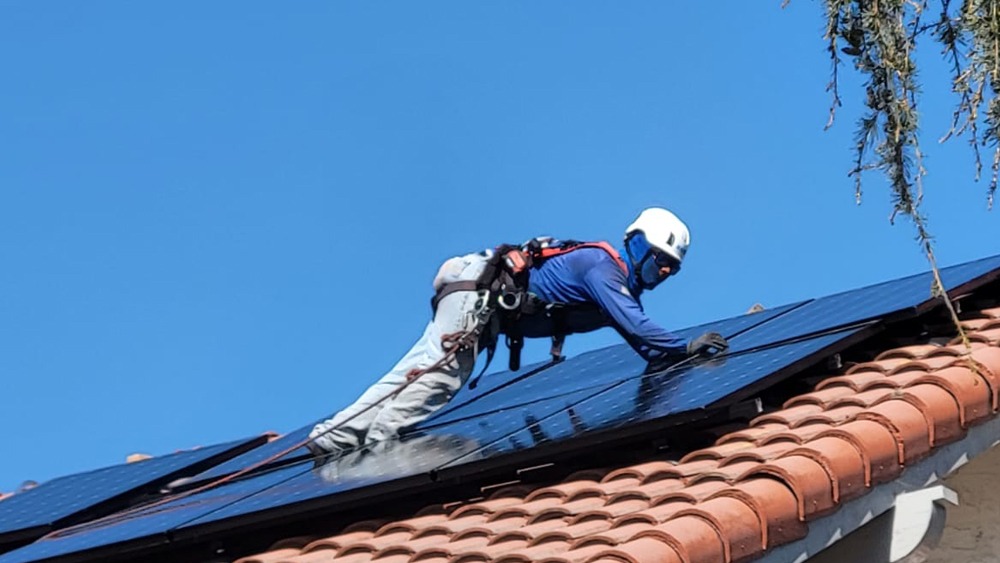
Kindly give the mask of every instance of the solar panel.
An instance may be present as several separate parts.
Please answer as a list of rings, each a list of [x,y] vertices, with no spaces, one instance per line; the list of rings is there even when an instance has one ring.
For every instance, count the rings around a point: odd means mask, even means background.
[[[493,416],[512,419],[507,425],[493,419],[491,427],[499,430],[488,434],[479,432],[477,436],[485,447],[450,462],[445,466],[453,466],[466,463],[472,458],[478,459],[522,449],[525,443],[530,449],[549,442],[580,437],[588,433],[617,429],[716,405],[723,399],[737,397],[751,386],[798,362],[803,361],[858,334],[861,329],[850,329],[802,341],[705,362],[657,375],[627,378],[617,384],[550,413],[533,411],[532,405]],[[466,422],[434,428],[435,434],[456,434],[460,436],[470,433],[470,425]],[[525,419],[531,420],[531,424],[521,424],[516,433],[505,432]]]
[[[515,407],[530,402],[615,383],[624,378],[639,375],[646,369],[646,362],[628,346],[616,345],[588,352],[556,364],[537,364],[532,368],[515,372],[508,371],[483,377],[484,384],[470,392],[467,386],[444,408],[417,427],[426,428]],[[731,337],[791,311],[803,303],[795,303],[773,309],[682,329],[676,333],[683,338],[692,338],[705,332],[713,331]]]
[[[796,308],[792,311],[751,330],[734,341],[734,350],[743,350],[863,322],[907,310],[912,310],[932,300],[931,290],[933,278],[929,271],[920,274],[816,299]],[[1000,268],[1000,255],[941,269],[943,285],[950,291]]]
[[[295,444],[299,443],[306,439],[314,426],[321,421],[316,421],[286,434],[279,438],[209,469],[192,478],[192,482],[201,482],[219,478],[258,464],[283,451]],[[285,461],[299,457],[306,457],[311,456],[310,452],[303,446],[279,459]]]
[[[117,545],[123,542],[133,542],[138,546],[148,546],[167,542],[167,532],[202,515],[206,514],[286,480],[308,469],[301,465],[278,469],[243,481],[238,481],[162,505],[121,515],[116,515],[94,523],[82,525],[74,529],[59,532],[16,550],[0,555],[0,563],[26,563],[115,545],[115,554],[125,553],[127,548]]]
[[[238,454],[264,442],[266,437],[257,437],[158,457],[134,463],[114,466],[58,478],[13,496],[0,503],[0,544],[40,536],[53,527],[80,515],[88,514],[92,517],[101,508],[139,494],[152,491],[174,479],[190,474],[219,461]]]

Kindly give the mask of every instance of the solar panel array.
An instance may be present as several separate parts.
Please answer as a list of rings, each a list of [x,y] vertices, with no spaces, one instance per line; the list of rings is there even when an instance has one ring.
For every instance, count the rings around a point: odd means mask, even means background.
[[[680,331],[686,338],[713,329],[731,338],[731,352],[717,360],[686,363],[661,373],[644,375],[646,364],[625,344],[584,354],[557,364],[535,364],[518,373],[504,372],[486,377],[476,390],[463,389],[444,410],[394,440],[365,447],[318,467],[311,460],[295,461],[299,453],[249,476],[166,504],[52,537],[0,556],[0,563],[24,563],[112,545],[121,550],[121,542],[134,542],[135,546],[154,544],[223,520],[370,494],[373,487],[405,489],[407,483],[427,482],[430,471],[457,471],[512,454],[541,455],[548,449],[539,446],[598,438],[613,439],[616,433],[741,399],[819,357],[843,348],[883,319],[917,312],[932,303],[929,273]],[[256,464],[306,437],[312,423],[279,440],[216,467],[199,477],[208,480]],[[1000,255],[943,270],[945,285],[949,290],[995,279],[1000,269]]]
[[[23,492],[14,495],[0,503],[0,544],[32,536],[39,536],[49,529],[85,511],[91,511],[97,506],[150,488],[154,488],[182,475],[193,474],[206,464],[217,463],[220,458],[238,454],[265,441],[262,436],[158,457],[138,462],[114,466],[55,479]]]

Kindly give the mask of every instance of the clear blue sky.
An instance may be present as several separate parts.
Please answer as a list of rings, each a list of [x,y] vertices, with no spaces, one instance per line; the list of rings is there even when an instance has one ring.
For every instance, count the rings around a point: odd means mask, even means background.
[[[541,234],[619,241],[624,226],[645,206],[660,204],[677,211],[693,228],[693,245],[683,273],[646,297],[647,311],[666,326],[677,328],[741,313],[756,301],[771,306],[906,275],[926,268],[906,222],[891,228],[885,182],[871,175],[864,204],[856,207],[848,171],[858,83],[845,69],[845,105],[835,129],[825,132],[828,72],[819,3],[798,0],[782,11],[778,2],[478,2],[28,2],[0,1],[0,484],[0,489],[123,461],[131,452],[163,453],[273,430],[288,431],[346,405],[408,348],[428,318],[429,280],[448,256]],[[943,264],[1000,253],[1000,217],[985,211],[985,185],[972,183],[971,159],[962,141],[938,146],[951,106],[935,49],[927,49],[925,129],[928,170],[926,206]],[[570,340],[569,354],[619,341],[611,330]],[[527,359],[544,355],[543,343]]]

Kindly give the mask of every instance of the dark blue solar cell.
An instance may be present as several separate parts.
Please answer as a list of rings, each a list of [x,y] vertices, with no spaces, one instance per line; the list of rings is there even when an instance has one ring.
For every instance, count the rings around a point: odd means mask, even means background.
[[[920,306],[930,301],[933,277],[930,271],[911,276],[817,299],[751,330],[734,340],[734,349],[743,350],[863,322]],[[946,288],[950,291],[1000,268],[1000,255],[941,269],[942,280]]]
[[[192,520],[259,492],[309,470],[301,464],[282,468],[242,481],[237,481],[200,493],[145,510],[126,513],[57,533],[16,550],[0,555],[0,563],[26,563],[99,548],[130,541],[144,539],[149,542],[166,542],[166,532]]]
[[[279,438],[198,474],[192,481],[200,482],[219,478],[262,463],[293,446],[305,440],[318,420],[286,434]],[[307,457],[311,455],[305,447],[301,447],[278,459],[286,461],[299,457]]]
[[[74,515],[121,496],[125,496],[150,486],[159,486],[184,475],[186,469],[213,462],[215,457],[230,455],[264,441],[263,436],[153,458],[139,462],[114,466],[55,479],[13,496],[0,503],[0,536],[31,528],[51,525]]]
[[[498,436],[496,432],[487,437],[493,439],[482,448],[449,462],[445,467],[453,467],[476,460],[521,449],[534,448],[544,443],[579,437],[589,433],[625,427],[712,406],[725,399],[735,399],[750,386],[798,362],[839,343],[856,334],[860,329],[848,329],[815,338],[744,354],[738,354],[656,375],[629,378],[605,390],[590,395],[553,412],[535,411],[532,405],[491,416],[491,423],[498,428],[512,428],[525,419],[532,421],[511,434]],[[476,433],[467,421],[433,429],[435,434],[460,438]],[[498,416],[510,420],[506,425],[499,424]]]

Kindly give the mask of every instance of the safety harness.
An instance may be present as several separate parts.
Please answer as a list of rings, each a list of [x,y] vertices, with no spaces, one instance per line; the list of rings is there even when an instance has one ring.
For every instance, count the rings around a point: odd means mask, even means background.
[[[554,363],[563,360],[562,347],[569,330],[566,320],[571,310],[596,308],[596,304],[584,303],[546,303],[528,291],[530,271],[541,266],[546,260],[583,248],[598,248],[608,253],[627,276],[629,268],[616,250],[607,242],[558,241],[548,237],[539,237],[520,245],[500,244],[490,256],[482,274],[477,280],[460,281],[446,284],[439,289],[432,300],[432,308],[436,311],[437,305],[446,296],[459,291],[475,291],[480,293],[485,305],[476,316],[481,325],[477,331],[478,345],[487,350],[487,360],[482,372],[488,367],[494,355],[499,335],[504,333],[509,351],[509,370],[519,370],[524,338],[519,326],[526,317],[543,314],[551,320],[553,328],[551,353]],[[470,388],[474,388],[478,380],[479,375],[470,382]]]

